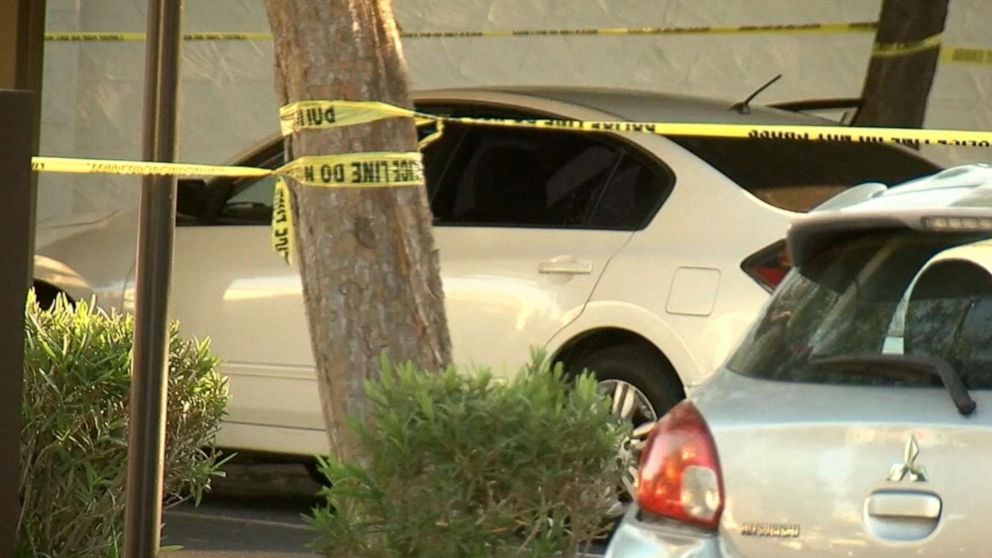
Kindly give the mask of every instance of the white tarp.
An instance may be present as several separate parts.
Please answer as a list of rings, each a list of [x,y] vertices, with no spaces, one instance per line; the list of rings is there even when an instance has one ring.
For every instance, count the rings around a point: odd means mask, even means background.
[[[414,88],[501,85],[577,85],[643,89],[740,100],[779,72],[785,76],[754,102],[859,96],[873,40],[872,33],[812,34],[524,37],[496,38],[409,39],[403,42]],[[430,31],[617,27],[793,24],[870,21],[877,19],[881,0],[498,0],[396,0],[396,17],[404,31]],[[144,42],[50,42],[46,44],[41,149],[43,155],[124,159],[139,157],[144,54]],[[272,84],[272,47],[268,41],[185,42],[182,65],[179,154],[184,162],[221,163],[278,130],[277,107]],[[926,127],[992,130],[992,66],[940,64],[930,98]],[[41,177],[38,224],[84,219],[137,203],[140,179],[46,175]],[[47,31],[144,32],[147,0],[48,0]],[[262,0],[185,0],[185,32],[269,31]],[[975,0],[953,0],[944,36],[944,45],[992,48],[986,29],[992,18],[992,3]],[[957,162],[992,161],[992,151],[976,149],[959,149],[936,155]]]

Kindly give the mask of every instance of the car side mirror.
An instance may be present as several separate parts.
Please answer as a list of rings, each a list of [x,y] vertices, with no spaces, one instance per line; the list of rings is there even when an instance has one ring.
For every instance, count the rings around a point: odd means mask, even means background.
[[[207,190],[206,181],[201,178],[182,178],[177,180],[177,213],[180,218],[185,217],[187,218],[198,219],[202,217],[206,206]]]

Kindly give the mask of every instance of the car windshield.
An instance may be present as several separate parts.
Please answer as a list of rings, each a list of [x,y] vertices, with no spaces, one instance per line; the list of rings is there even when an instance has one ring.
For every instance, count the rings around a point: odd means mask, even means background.
[[[934,385],[931,377],[891,377],[854,374],[839,368],[816,366],[818,360],[847,355],[905,355],[937,357],[948,362],[959,373],[968,389],[992,389],[992,248],[992,241],[974,234],[937,234],[899,229],[873,232],[839,240],[810,258],[786,278],[726,366],[735,372],[748,376],[779,381],[843,384]]]

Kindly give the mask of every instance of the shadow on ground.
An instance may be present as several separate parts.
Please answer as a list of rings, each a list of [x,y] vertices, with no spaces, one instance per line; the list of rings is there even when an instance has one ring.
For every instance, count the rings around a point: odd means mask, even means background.
[[[299,558],[316,556],[306,546],[316,538],[303,518],[319,501],[316,494],[320,487],[311,477],[303,465],[294,463],[250,463],[230,463],[225,469],[227,477],[214,480],[213,489],[196,508],[188,502],[165,512],[164,546],[179,545],[183,549],[166,555],[178,558],[256,558],[282,557]]]

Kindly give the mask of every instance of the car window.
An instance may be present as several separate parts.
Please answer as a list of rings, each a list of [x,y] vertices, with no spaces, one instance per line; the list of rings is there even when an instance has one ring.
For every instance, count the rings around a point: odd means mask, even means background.
[[[671,191],[672,181],[671,176],[647,164],[637,156],[628,152],[622,158],[590,218],[590,225],[597,228],[625,230],[637,230],[645,227]]]
[[[451,126],[462,129],[460,143],[432,198],[432,207],[437,225],[517,226],[634,229],[642,228],[670,189],[671,181],[667,175],[650,168],[640,159],[628,154],[625,148],[604,140],[603,136],[570,132],[493,126]]]
[[[237,207],[242,205],[267,204],[271,204],[273,200],[273,192],[276,179],[271,176],[260,179],[250,184],[246,187],[227,200],[226,206],[231,207]]]
[[[270,224],[272,215],[274,190],[276,179],[273,175],[260,178],[246,178],[234,180],[228,190],[229,195],[220,209],[216,224],[239,225],[264,224]],[[275,169],[283,165],[286,159],[284,150],[273,148],[268,157],[258,160],[253,166],[261,168]]]
[[[424,175],[427,189],[428,199],[434,198],[442,178],[449,167],[452,155],[462,141],[464,133],[464,127],[452,125],[446,125],[439,137],[420,149],[423,157]],[[437,131],[436,123],[430,123],[418,127],[418,141],[423,139]]]
[[[783,209],[806,212],[848,187],[868,182],[878,182],[890,185],[938,172],[940,168],[910,151],[896,146],[864,143],[820,142],[808,142],[762,139],[709,138],[694,137],[670,137],[670,139],[710,164],[740,186],[764,202]]]
[[[960,332],[957,337],[958,345],[955,349],[959,351],[958,358],[962,373],[969,381],[969,385],[992,385],[992,297],[982,297],[971,302],[970,307],[961,324]]]
[[[561,131],[451,124],[446,124],[440,137],[422,149],[426,182],[435,224],[470,224],[490,226],[540,226],[634,230],[645,227],[672,189],[674,177],[664,165],[628,145],[606,139],[604,135]],[[220,208],[210,211],[197,202],[195,224],[236,225],[268,225],[271,220],[274,177],[237,179],[215,179],[207,185],[211,197],[221,193]],[[492,118],[526,118],[555,116],[521,113],[512,109],[465,105],[425,105],[418,105],[418,110],[440,115]],[[286,161],[281,140],[257,152],[265,155],[240,164],[276,169]],[[418,126],[418,139],[423,139],[438,129],[434,122]]]
[[[789,274],[726,366],[747,376],[783,381],[850,384],[911,384],[910,380],[869,377],[838,371],[833,372],[809,365],[814,358],[869,353],[919,354],[943,357],[962,374],[967,386],[973,389],[992,389],[992,355],[987,347],[992,333],[992,274],[982,266],[970,261],[941,259],[940,254],[950,248],[976,241],[975,235],[936,235],[910,231],[871,233],[850,242],[835,245],[818,254]]]
[[[216,215],[202,219],[211,224],[220,225],[271,225],[274,191],[276,179],[273,175],[260,178],[229,179],[223,178],[214,180],[205,187],[209,189],[226,191],[227,195]],[[443,155],[450,150],[449,145],[458,141],[458,134],[445,132],[441,139],[427,146],[423,151],[426,176],[429,182],[444,168],[445,160]],[[275,169],[285,164],[286,156],[281,139],[261,150],[265,155],[261,157],[255,157],[253,161],[245,161],[240,164],[262,168]],[[418,127],[418,139],[422,139],[437,130],[435,123],[428,123]]]

